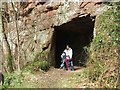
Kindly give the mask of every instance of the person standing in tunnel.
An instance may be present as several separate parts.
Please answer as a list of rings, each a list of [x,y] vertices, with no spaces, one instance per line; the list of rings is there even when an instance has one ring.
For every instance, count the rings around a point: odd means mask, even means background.
[[[69,47],[69,45],[67,45],[65,50],[64,51],[66,54],[66,60],[65,58],[66,65],[68,70],[70,70],[74,71],[73,61],[72,60],[73,52],[72,48]]]

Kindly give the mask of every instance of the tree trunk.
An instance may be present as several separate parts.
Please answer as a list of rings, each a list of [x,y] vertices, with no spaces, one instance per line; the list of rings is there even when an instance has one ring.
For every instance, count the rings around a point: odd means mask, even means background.
[[[6,33],[5,35],[5,30],[3,21],[2,16],[2,2],[0,2],[0,31],[1,41],[3,44],[3,48],[5,56],[5,58],[7,62],[7,68],[9,72],[12,72],[13,71],[12,58],[10,47],[9,42],[8,44]]]
[[[18,70],[20,71],[20,47],[19,40],[20,42],[19,37],[19,33],[17,20],[18,18],[18,13],[15,9],[15,7],[12,1],[11,3],[13,10],[15,22],[16,29],[17,35],[17,53],[18,57],[17,55],[18,63],[17,62],[18,66]]]

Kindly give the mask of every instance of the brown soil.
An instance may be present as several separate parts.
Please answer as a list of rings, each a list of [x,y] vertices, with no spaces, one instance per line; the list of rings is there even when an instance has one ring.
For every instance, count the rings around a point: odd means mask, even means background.
[[[36,78],[32,79],[32,82],[37,84],[37,87],[42,88],[72,88],[81,87],[82,85],[81,86],[79,82],[80,78],[81,77],[77,77],[74,75],[78,74],[84,70],[84,68],[75,66],[74,69],[75,67],[75,71],[69,71],[61,69],[58,69],[52,68],[48,71],[43,73],[38,73],[34,74],[34,77]]]

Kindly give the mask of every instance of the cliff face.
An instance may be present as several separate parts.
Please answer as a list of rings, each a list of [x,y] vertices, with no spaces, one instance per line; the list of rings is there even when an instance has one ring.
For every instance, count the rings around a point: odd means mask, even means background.
[[[20,45],[20,62],[22,66],[26,64],[27,62],[32,61],[33,61],[35,57],[39,55],[40,60],[48,60],[53,65],[55,65],[59,63],[56,61],[56,57],[60,59],[59,56],[66,44],[69,43],[75,50],[75,54],[79,53],[80,52],[76,50],[82,50],[82,47],[88,45],[93,37],[95,17],[103,11],[105,11],[101,9],[104,9],[104,5],[102,5],[97,2],[93,3],[83,2],[79,3],[67,2],[53,2],[49,3],[49,2],[44,3],[36,2],[25,2],[20,4],[19,13],[17,23],[18,25]],[[9,30],[8,34],[8,39],[14,58],[14,62],[17,63],[16,61],[17,51],[17,35],[16,30],[15,23],[12,19],[8,24]],[[62,42],[64,46],[59,46],[61,45]],[[79,47],[80,44],[80,49],[75,47]],[[64,39],[68,37],[70,38],[68,39]],[[56,54],[57,52],[58,56]],[[83,39],[83,44],[82,42]],[[74,44],[71,43],[73,42]],[[80,42],[79,44],[77,43]]]

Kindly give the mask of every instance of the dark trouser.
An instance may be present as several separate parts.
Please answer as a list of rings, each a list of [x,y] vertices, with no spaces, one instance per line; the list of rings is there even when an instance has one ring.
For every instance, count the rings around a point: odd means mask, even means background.
[[[73,61],[71,60],[68,61],[72,71],[74,71]]]

